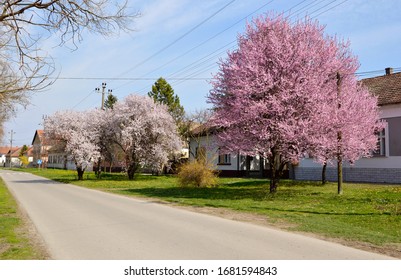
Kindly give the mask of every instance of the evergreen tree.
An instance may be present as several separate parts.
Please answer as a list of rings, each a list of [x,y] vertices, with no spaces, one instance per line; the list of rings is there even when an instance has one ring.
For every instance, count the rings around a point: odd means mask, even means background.
[[[181,106],[179,97],[174,94],[174,90],[171,86],[164,78],[160,77],[152,87],[152,91],[148,92],[148,96],[152,98],[155,102],[166,105],[168,108],[169,113],[170,113],[177,125],[179,127],[183,120],[185,112],[183,106]]]
[[[105,100],[104,104],[104,108],[107,109],[113,109],[114,104],[118,101],[118,98],[114,95],[110,93],[109,93],[106,100]]]
[[[26,154],[28,150],[28,146],[27,145],[23,145],[23,146],[20,151],[19,154],[20,157],[25,155]]]

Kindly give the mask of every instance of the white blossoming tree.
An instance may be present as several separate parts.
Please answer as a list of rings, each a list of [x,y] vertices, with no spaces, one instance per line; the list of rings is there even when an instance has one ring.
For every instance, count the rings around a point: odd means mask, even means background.
[[[122,101],[116,103],[112,109],[105,112],[104,125],[106,136],[110,141],[118,146],[124,154],[128,178],[133,179],[135,174],[141,167],[146,166],[151,168],[156,171],[160,171],[164,165],[168,162],[168,156],[175,152],[179,152],[181,147],[176,125],[166,106],[161,104],[156,103],[150,98],[146,96],[130,95]]]
[[[95,123],[100,119],[91,117],[97,112],[93,111],[79,112],[69,111],[59,111],[45,120],[45,129],[46,137],[51,140],[53,144],[58,145],[62,148],[67,155],[71,156],[76,166],[79,180],[83,180],[83,175],[88,166],[100,156],[98,144],[97,146],[99,136],[98,123]]]

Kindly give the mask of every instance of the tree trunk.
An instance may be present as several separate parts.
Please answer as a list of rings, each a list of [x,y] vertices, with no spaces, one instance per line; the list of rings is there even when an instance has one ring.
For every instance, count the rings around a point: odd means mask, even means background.
[[[135,171],[133,168],[128,168],[127,172],[128,178],[129,180],[133,180],[134,179]]]
[[[99,157],[98,159],[97,168],[98,166],[97,170],[97,174],[95,175],[97,175],[97,179],[100,179],[101,175],[101,157]]]
[[[270,165],[271,169],[271,173],[270,188],[270,193],[276,193],[277,191],[278,183],[278,179],[276,177],[276,169],[273,164]]]
[[[278,175],[277,170],[276,154],[274,151],[274,149],[272,149],[272,154],[269,159],[269,164],[271,176],[270,181],[270,193],[276,193],[279,181],[279,178],[276,176]]]
[[[326,176],[327,162],[324,162],[322,170],[322,185],[325,185],[327,183]]]
[[[338,147],[337,154],[337,162],[338,188],[338,192],[339,196],[343,192],[342,187],[343,180],[342,165],[342,132],[341,130],[337,132],[337,143]],[[337,85],[338,105],[338,109],[342,108],[341,107],[341,90],[342,78],[339,72],[337,72]]]
[[[137,172],[139,166],[138,165],[136,162],[133,162],[128,159],[126,159],[127,161],[126,166],[127,164],[127,172],[128,178],[129,180],[133,180],[136,172]]]
[[[343,181],[342,164],[342,158],[343,157],[339,156],[337,164],[338,178],[338,193],[340,196],[343,192],[342,185]]]
[[[78,176],[78,180],[83,180],[84,171],[86,171],[80,167],[78,167],[76,168]]]
[[[286,162],[282,161],[280,154],[278,153],[273,149],[272,150],[272,154],[270,158],[269,159],[269,164],[271,173],[270,188],[270,193],[276,193],[278,188],[280,179],[282,178],[284,169],[288,162]]]

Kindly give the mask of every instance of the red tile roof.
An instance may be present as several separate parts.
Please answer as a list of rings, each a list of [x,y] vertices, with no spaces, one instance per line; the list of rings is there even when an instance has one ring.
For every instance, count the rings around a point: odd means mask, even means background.
[[[378,97],[378,106],[393,104],[397,104],[401,103],[401,72],[392,74],[370,78],[361,80],[363,84],[369,88],[370,92]]]
[[[11,157],[19,157],[20,151],[22,148],[23,147],[16,147],[14,148],[13,146]]]
[[[0,147],[0,154],[4,154],[4,155],[8,153],[10,149],[10,147]]]

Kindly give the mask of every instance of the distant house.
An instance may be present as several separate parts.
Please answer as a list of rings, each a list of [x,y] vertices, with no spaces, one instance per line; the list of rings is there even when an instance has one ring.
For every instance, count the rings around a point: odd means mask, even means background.
[[[21,151],[22,147],[20,147],[16,146],[11,149],[8,147],[0,147],[0,166],[7,167],[20,167],[22,164],[20,157],[21,155]],[[22,155],[27,157],[29,166],[30,165],[32,165],[33,157],[32,147],[28,147],[28,150]]]
[[[378,102],[381,118],[386,121],[386,127],[378,136],[378,149],[372,152],[372,158],[363,158],[355,162],[353,165],[345,164],[343,168],[343,177],[345,181],[362,182],[401,183],[401,73],[394,73],[392,68],[386,68],[386,75],[364,79],[361,82],[369,88],[370,92],[378,97]],[[297,166],[293,166],[290,172],[290,177],[299,180],[320,180],[322,166],[309,157],[301,160]],[[336,180],[337,170],[335,166],[328,166],[326,175],[328,180]]]
[[[39,166],[39,162],[41,162],[40,167],[49,168],[75,170],[76,168],[75,164],[70,155],[68,155],[64,152],[64,148],[65,144],[61,141],[53,139],[46,139],[45,134],[43,130],[36,130],[32,142],[33,164],[35,166]],[[90,171],[93,171],[93,166],[91,165],[85,170]]]
[[[0,165],[1,167],[5,167],[6,165],[6,156],[10,149],[10,147],[0,147]]]
[[[37,166],[39,162],[41,162],[41,166],[46,166],[46,165],[48,161],[48,151],[51,147],[49,143],[46,139],[43,130],[36,130],[32,142],[33,152],[32,150],[33,156],[33,166]]]
[[[19,152],[21,148],[21,147],[16,146],[11,148],[6,155],[6,167],[17,167],[21,166],[21,163],[19,157]]]

